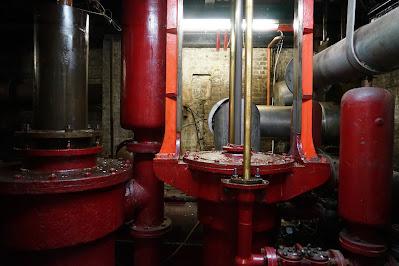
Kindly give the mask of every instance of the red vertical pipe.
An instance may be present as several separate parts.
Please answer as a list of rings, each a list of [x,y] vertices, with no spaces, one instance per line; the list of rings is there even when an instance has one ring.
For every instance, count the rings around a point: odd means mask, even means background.
[[[133,166],[134,179],[138,186],[143,188],[144,192],[141,201],[142,203],[136,214],[134,221],[131,227],[131,234],[134,239],[134,266],[159,266],[161,262],[161,240],[162,236],[167,230],[168,225],[165,224],[164,215],[164,185],[155,175],[153,169],[153,162],[154,154],[149,152],[140,152],[136,150],[140,147],[134,144],[128,146],[128,150],[135,151]]]
[[[237,231],[237,248],[236,265],[252,265],[252,243],[253,221],[253,213],[254,203],[255,197],[252,191],[243,190],[239,192],[238,197],[238,207],[237,214],[238,218]]]
[[[386,90],[379,88],[365,87],[351,90],[345,93],[341,102],[340,134],[339,205],[339,212],[342,218],[351,223],[374,226],[383,226],[390,223],[391,205],[392,159],[394,103],[392,95]]]
[[[164,214],[164,210],[163,195],[164,197],[163,183],[157,179],[153,171],[153,155],[144,153],[135,153],[134,158],[133,171],[134,175],[134,179],[141,187],[145,188],[145,192],[147,196],[145,201],[142,207],[135,217],[135,225],[140,226],[145,226],[152,227],[159,226],[163,222]]]
[[[203,241],[203,261],[202,265],[207,266],[229,266],[234,265],[234,259],[236,252],[236,221],[232,218],[236,216],[236,210],[235,205],[228,203],[216,203],[203,200],[198,200],[198,218],[204,228]]]
[[[238,241],[237,256],[240,258],[250,258],[252,251],[252,223],[253,207],[252,203],[249,204],[240,202],[238,208],[238,228],[237,243]]]
[[[228,47],[228,36],[227,32],[224,32],[224,40],[223,47],[224,51],[226,51]]]
[[[234,265],[234,258],[236,249],[235,245],[235,241],[236,235],[230,231],[225,230],[221,229],[220,230],[208,225],[204,225],[203,244],[203,260],[202,265],[207,266],[229,266]]]
[[[314,0],[304,0],[303,5],[303,31],[304,29],[302,48],[302,112],[301,120],[302,124],[301,134],[302,148],[304,156],[308,159],[317,157],[313,142],[312,129],[312,118],[313,110],[312,106],[313,102],[312,100],[313,90],[313,46],[314,8]]]
[[[220,49],[220,32],[217,32],[216,35],[216,51],[219,51]]]
[[[146,196],[141,207],[137,212],[131,228],[131,233],[135,240],[134,251],[134,266],[159,266],[161,261],[161,244],[160,239],[166,228],[163,222],[163,183],[158,180],[154,174],[153,167],[154,154],[159,152],[160,146],[163,136],[165,121],[166,66],[166,33],[167,5],[166,0],[123,0],[123,39],[122,43],[123,53],[123,84],[121,96],[121,124],[123,128],[133,130],[136,142],[128,145],[128,150],[134,153],[134,179],[143,189]]]
[[[384,258],[388,247],[387,242],[379,228],[388,227],[390,222],[391,206],[392,166],[392,156],[394,121],[394,101],[390,92],[381,88],[364,87],[350,90],[343,95],[341,102],[340,135],[340,145],[339,188],[338,207],[340,216],[347,222],[347,226],[340,234],[339,240],[342,247],[351,254],[351,259],[355,260],[355,265],[383,265],[372,262],[371,258],[377,257]]]
[[[123,52],[123,84],[121,98],[121,124],[123,128],[134,130],[135,138],[139,142],[152,141],[161,141],[164,129],[165,115],[166,45],[166,0],[142,0],[138,1],[130,0],[123,0],[123,40],[122,44]]]

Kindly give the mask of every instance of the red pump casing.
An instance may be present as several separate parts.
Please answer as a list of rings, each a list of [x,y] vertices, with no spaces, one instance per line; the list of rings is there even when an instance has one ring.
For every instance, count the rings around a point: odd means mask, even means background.
[[[391,204],[392,155],[393,151],[393,136],[394,102],[391,93],[384,89],[372,87],[351,89],[343,97],[341,102],[340,135],[340,157],[339,180],[339,215],[350,223],[374,226],[381,226],[389,224],[390,220]]]
[[[135,134],[135,140],[140,142],[145,141],[162,141],[165,119],[165,87],[166,75],[165,71],[166,51],[166,1],[154,0],[139,1],[125,0],[123,3],[123,41],[122,45],[123,53],[123,84],[121,98],[121,124],[123,128],[133,130]]]

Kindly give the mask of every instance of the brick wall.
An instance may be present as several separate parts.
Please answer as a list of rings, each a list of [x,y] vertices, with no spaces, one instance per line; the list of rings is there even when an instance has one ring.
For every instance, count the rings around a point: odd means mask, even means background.
[[[384,88],[391,92],[395,100],[395,105],[394,126],[394,152],[393,156],[394,170],[399,170],[399,134],[397,134],[399,131],[399,71],[393,71],[393,72],[377,76],[373,81],[373,86]]]
[[[218,51],[214,48],[183,48],[182,74],[183,84],[183,103],[184,107],[183,114],[182,147],[183,151],[190,150],[208,150],[213,148],[213,136],[208,128],[207,121],[208,115],[213,105],[220,100],[228,97],[229,83],[229,51]],[[264,104],[266,100],[266,49],[262,48],[254,48],[253,75],[253,102],[256,104]],[[284,74],[286,65],[292,56],[292,49],[283,49],[279,61],[277,73],[277,78],[282,78]]]

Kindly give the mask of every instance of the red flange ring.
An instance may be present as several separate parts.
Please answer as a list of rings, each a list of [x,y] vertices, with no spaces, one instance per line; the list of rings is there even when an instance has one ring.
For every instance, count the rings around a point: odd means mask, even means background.
[[[386,253],[388,248],[386,242],[381,238],[377,236],[372,238],[349,232],[349,231],[345,229],[340,232],[339,237],[339,241],[341,246],[346,250],[355,254],[356,254],[368,257],[378,257],[382,256]]]
[[[30,157],[64,157],[81,156],[94,155],[98,154],[103,151],[101,146],[94,146],[96,147],[92,147],[77,149],[14,149],[18,152],[25,156]]]
[[[278,258],[277,253],[275,248],[271,247],[264,247],[266,248],[262,248],[262,252],[264,255],[267,263],[266,264],[266,265],[271,266],[278,266]]]
[[[0,194],[5,195],[22,195],[55,194],[77,192],[89,190],[100,189],[116,185],[126,181],[131,177],[131,166],[130,161],[110,159],[99,159],[97,161],[96,167],[84,169],[47,173],[49,172],[39,172],[27,170],[21,170],[16,166],[4,167],[1,172],[0,181]]]
[[[171,229],[171,219],[167,217],[164,217],[164,219],[161,225],[157,226],[138,226],[133,224],[130,228],[131,229],[130,234],[132,237],[139,238],[158,238],[165,234],[166,233]]]
[[[159,152],[161,147],[161,143],[157,142],[140,142],[132,141],[126,145],[127,149],[129,152],[138,153],[148,153],[155,154]]]
[[[234,175],[232,174],[242,175],[243,171],[243,153],[234,153],[223,151],[202,151],[198,152],[186,152],[182,160],[189,165],[190,169],[198,171],[226,175]],[[251,158],[251,174],[254,175],[258,174],[261,175],[265,175],[290,172],[294,166],[294,158],[288,155],[273,154],[269,153],[253,152]]]
[[[82,169],[92,168],[96,166],[96,155],[102,151],[102,146],[96,146],[94,147],[83,148],[77,149],[16,149],[24,156],[22,168],[24,169],[28,169],[35,172],[49,173],[61,171],[66,171]]]

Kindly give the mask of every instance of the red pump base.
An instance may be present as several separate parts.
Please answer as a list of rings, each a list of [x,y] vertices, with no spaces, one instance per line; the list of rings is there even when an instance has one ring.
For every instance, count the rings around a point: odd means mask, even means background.
[[[291,156],[271,154],[252,153],[251,172],[260,182],[248,184],[232,181],[242,174],[242,147],[230,146],[223,151],[193,152],[185,154],[183,161],[174,158],[167,154],[158,154],[154,160],[154,170],[158,178],[191,196],[199,198],[199,220],[205,226],[204,245],[204,265],[222,266],[241,265],[262,265],[263,261],[252,253],[260,253],[260,248],[270,243],[267,232],[272,232],[278,225],[278,219],[274,209],[274,203],[288,200],[321,185],[328,180],[330,173],[330,166],[326,159],[321,157],[315,162],[295,162]],[[229,175],[233,178],[226,179]]]
[[[58,266],[72,266],[81,265],[83,261],[86,266],[111,266],[115,265],[115,238],[111,235],[92,242],[75,246],[52,250],[25,252],[12,252],[4,255],[5,259],[1,261],[6,266],[23,265]]]
[[[114,265],[114,243],[110,235],[123,224],[126,216],[131,210],[132,205],[126,203],[132,200],[126,198],[132,196],[126,193],[126,185],[131,173],[131,164],[123,160],[113,160],[95,159],[95,151],[88,159],[86,152],[77,152],[72,149],[69,156],[63,149],[57,156],[57,150],[53,150],[48,160],[43,159],[48,153],[42,150],[35,153],[35,160],[30,160],[32,168],[28,170],[17,166],[12,166],[2,169],[2,174],[0,178],[0,205],[1,221],[0,226],[2,251],[4,251],[4,261],[11,261],[9,265],[60,265],[65,266],[80,265],[84,260],[86,265],[102,265],[107,266]],[[82,161],[87,163],[82,168]],[[83,156],[83,160],[79,160],[79,156]]]

